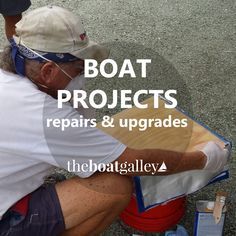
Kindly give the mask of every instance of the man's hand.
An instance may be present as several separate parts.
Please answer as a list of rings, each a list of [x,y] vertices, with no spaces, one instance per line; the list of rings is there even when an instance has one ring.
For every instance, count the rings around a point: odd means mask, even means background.
[[[206,170],[209,170],[217,172],[219,172],[223,170],[225,165],[227,164],[229,157],[229,152],[227,148],[222,149],[217,143],[211,141],[211,142],[206,143],[202,148],[198,149],[200,151],[204,153],[207,159],[206,162],[205,167],[202,169]]]

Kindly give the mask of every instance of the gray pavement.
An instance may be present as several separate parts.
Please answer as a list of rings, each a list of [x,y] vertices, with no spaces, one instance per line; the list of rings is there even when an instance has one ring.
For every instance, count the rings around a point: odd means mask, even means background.
[[[177,88],[179,92],[179,105],[196,118],[235,143],[236,139],[236,33],[235,21],[236,2],[232,0],[199,0],[132,0],[128,1],[120,0],[66,0],[44,1],[33,0],[31,9],[48,4],[53,4],[66,7],[79,14],[83,19],[88,35],[93,39],[111,47],[111,53],[112,57],[120,59],[127,57],[152,58],[155,62],[150,74],[150,80],[138,80],[137,83],[129,79],[108,81],[96,80],[89,82],[88,87],[91,89],[101,87],[108,92],[112,89],[130,88],[137,89],[144,88],[156,88],[163,89]],[[212,200],[217,190],[226,190],[229,194],[228,202],[229,206],[225,231],[226,236],[236,235],[236,185],[236,161],[234,157],[230,165],[231,175],[229,180],[205,188],[189,197],[187,211],[182,223],[188,230],[189,234],[192,235],[195,201],[201,199]],[[106,231],[105,236],[115,235],[119,236],[128,235],[117,221]],[[3,32],[0,39],[3,46],[5,40]],[[0,26],[3,30],[3,20]],[[232,156],[235,157],[235,148]],[[112,113],[119,111],[115,109]]]

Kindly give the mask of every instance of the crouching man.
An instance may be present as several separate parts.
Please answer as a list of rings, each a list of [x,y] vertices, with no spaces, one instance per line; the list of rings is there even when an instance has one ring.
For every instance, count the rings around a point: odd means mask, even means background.
[[[132,176],[148,174],[144,172],[127,173],[124,177],[118,173],[102,173],[90,171],[85,172],[81,171],[74,173],[78,176],[53,185],[43,186],[44,178],[49,172],[52,167],[60,167],[66,169],[68,161],[73,159],[80,164],[86,163],[90,160],[97,164],[101,163],[108,164],[116,161],[120,164],[126,162],[135,164],[135,160],[143,160],[143,163],[166,163],[169,174],[196,169],[213,169],[217,172],[221,170],[227,161],[228,152],[214,143],[209,143],[201,150],[189,153],[181,153],[156,149],[135,150],[128,147],[96,128],[88,127],[69,129],[62,131],[58,129],[45,127],[47,118],[70,119],[81,119],[81,115],[67,103],[61,109],[57,109],[57,91],[62,89],[69,88],[74,84],[78,86],[83,78],[84,59],[95,59],[100,62],[108,56],[107,50],[101,46],[89,40],[79,18],[63,8],[54,6],[52,7],[44,7],[28,12],[16,26],[16,34],[11,41],[11,46],[5,49],[2,55],[0,74],[0,128],[1,132],[0,139],[0,229],[1,235],[18,236],[90,235],[97,235],[105,230],[123,210],[129,202],[133,187]]]

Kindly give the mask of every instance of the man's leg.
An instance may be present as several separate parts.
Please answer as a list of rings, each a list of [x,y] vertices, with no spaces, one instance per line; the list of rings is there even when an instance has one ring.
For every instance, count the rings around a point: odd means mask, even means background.
[[[9,40],[15,33],[15,24],[19,21],[21,20],[22,16],[20,13],[19,15],[9,16],[3,16],[5,20],[5,32],[8,39]]]
[[[0,12],[3,16],[5,20],[5,29],[6,35],[8,39],[12,38],[12,37],[15,33],[15,24],[19,21],[20,21],[22,17],[22,13],[27,10],[30,6],[31,5],[31,1],[29,0],[0,0]]]
[[[66,231],[62,236],[93,235],[97,235],[105,230],[123,210],[127,205],[129,203],[133,188],[132,179],[127,177],[116,174],[104,173],[102,174],[96,174],[87,179],[75,178],[56,184],[56,189],[62,209],[66,227]]]

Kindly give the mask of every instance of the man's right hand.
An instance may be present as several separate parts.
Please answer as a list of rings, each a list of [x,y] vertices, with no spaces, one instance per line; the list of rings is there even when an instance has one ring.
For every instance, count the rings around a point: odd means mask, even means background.
[[[207,170],[208,170],[216,172],[219,172],[223,170],[229,159],[229,150],[226,148],[222,148],[215,142],[211,141],[207,143],[201,148],[198,150],[204,153],[206,157],[206,163],[204,168],[202,169]]]

